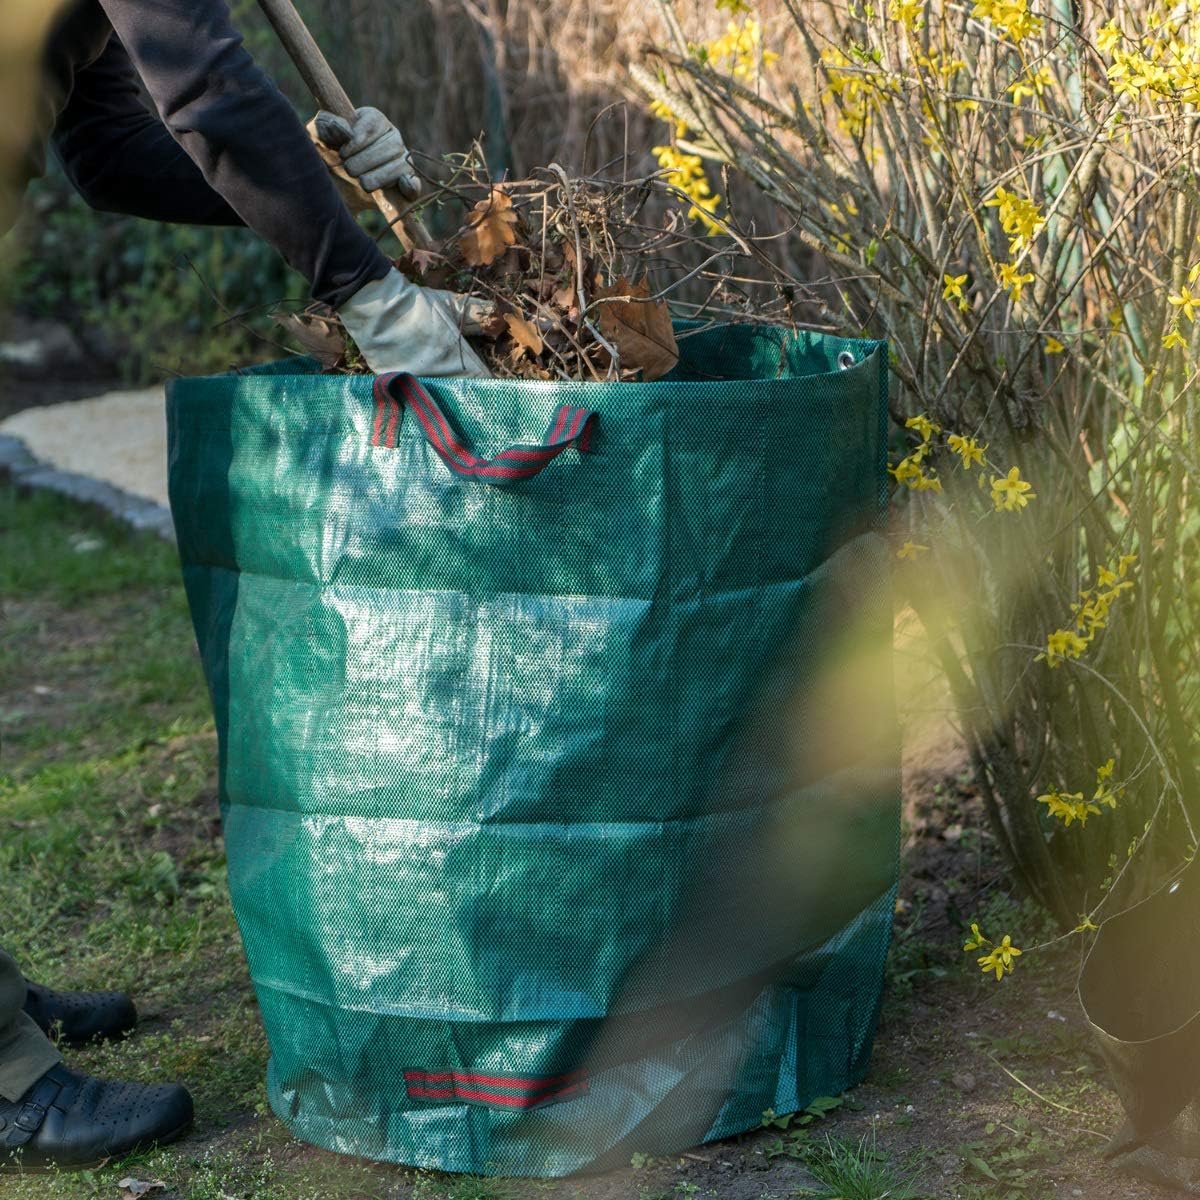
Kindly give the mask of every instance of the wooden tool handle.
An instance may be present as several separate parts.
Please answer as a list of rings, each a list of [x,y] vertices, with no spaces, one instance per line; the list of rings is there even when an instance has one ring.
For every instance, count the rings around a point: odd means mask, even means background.
[[[319,106],[350,122],[356,118],[355,106],[341,84],[291,0],[259,0],[259,4],[311,93]],[[396,188],[386,188],[370,193],[372,200],[405,250],[433,248],[433,241],[418,217],[404,214],[408,201]]]

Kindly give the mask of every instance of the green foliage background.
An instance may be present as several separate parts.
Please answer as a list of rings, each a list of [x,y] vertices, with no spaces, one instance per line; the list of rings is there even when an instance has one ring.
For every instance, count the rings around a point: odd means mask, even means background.
[[[132,384],[172,375],[223,371],[233,365],[280,356],[283,341],[267,310],[277,301],[307,299],[307,285],[272,249],[249,230],[170,225],[92,211],[77,195],[51,157],[50,170],[28,190],[24,215],[15,230],[0,242],[0,307],[66,323],[98,360]],[[254,1],[234,0],[234,16],[249,49],[307,119],[314,106]]]

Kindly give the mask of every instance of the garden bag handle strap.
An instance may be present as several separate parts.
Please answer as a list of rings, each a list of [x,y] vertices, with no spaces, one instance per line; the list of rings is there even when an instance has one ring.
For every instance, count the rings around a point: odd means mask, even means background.
[[[389,373],[377,377],[374,386],[375,412],[371,445],[392,448],[396,446],[403,406],[409,408],[416,418],[427,442],[449,468],[462,477],[495,485],[501,485],[533,477],[573,443],[582,454],[589,451],[596,420],[595,411],[568,405],[559,405],[540,445],[513,445],[489,459],[477,457],[464,444],[433,397],[413,375],[406,373]]]

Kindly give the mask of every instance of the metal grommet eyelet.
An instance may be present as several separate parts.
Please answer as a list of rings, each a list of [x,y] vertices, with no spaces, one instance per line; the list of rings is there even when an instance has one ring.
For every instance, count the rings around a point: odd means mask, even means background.
[[[847,350],[842,350],[837,357],[837,365],[840,370],[845,370],[856,365],[856,360],[854,354]]]

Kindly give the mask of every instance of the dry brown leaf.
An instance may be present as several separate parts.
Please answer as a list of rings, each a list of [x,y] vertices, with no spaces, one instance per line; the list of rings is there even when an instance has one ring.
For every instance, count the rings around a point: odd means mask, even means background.
[[[551,303],[563,309],[577,314],[576,305],[576,292],[574,282],[563,285],[555,290],[550,297]]]
[[[651,382],[667,374],[678,363],[679,353],[667,304],[661,300],[650,301],[648,284],[643,280],[635,285],[622,275],[609,287],[596,287],[594,298],[604,302],[596,305],[601,333],[618,348],[622,370],[640,370],[644,379]]]
[[[302,347],[306,352],[328,369],[338,364],[345,357],[347,346],[344,332],[335,316],[325,317],[311,313],[302,314],[286,313],[276,315],[275,319]]]
[[[116,1185],[120,1190],[120,1200],[139,1200],[154,1191],[166,1191],[166,1184],[158,1180],[143,1181],[132,1177],[127,1177],[118,1181]]]
[[[511,198],[499,186],[493,186],[489,198],[477,202],[468,218],[468,227],[459,240],[459,247],[467,264],[474,266],[488,266],[515,243],[517,216]]]
[[[542,353],[544,346],[542,337],[536,327],[520,315],[513,313],[504,314],[504,320],[513,341],[519,350],[527,350],[535,357]]]

